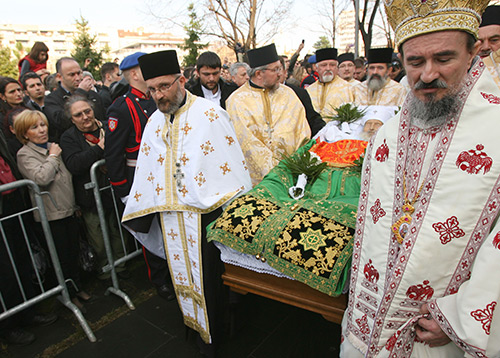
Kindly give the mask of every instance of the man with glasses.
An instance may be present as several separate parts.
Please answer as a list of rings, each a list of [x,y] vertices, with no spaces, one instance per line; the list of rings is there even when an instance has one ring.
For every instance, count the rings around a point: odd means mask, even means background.
[[[338,76],[338,72],[337,49],[333,48],[324,48],[316,51],[316,66],[319,76],[319,80],[314,83],[307,88],[315,110],[320,113],[325,122],[329,122],[336,113],[336,108],[342,105],[353,101],[353,95],[351,91],[351,85],[347,82]]]
[[[59,83],[58,88],[46,97],[45,102],[44,112],[49,122],[49,141],[58,143],[60,137],[63,132],[72,126],[71,119],[66,116],[64,112],[64,104],[71,95],[77,94],[90,100],[94,105],[95,116],[100,120],[104,120],[105,116],[105,111],[100,97],[96,92],[91,90],[92,86],[92,79],[89,77],[83,78],[83,74],[80,66],[75,59],[68,57],[63,57],[56,62],[56,79]]]
[[[285,86],[280,86],[280,75],[283,69],[276,51],[275,44],[271,45],[248,51],[247,55],[251,69],[249,81],[243,85],[230,96],[227,102],[227,110],[234,126],[249,169],[253,185],[258,184],[262,179],[273,167],[277,165],[284,155],[292,155],[304,140],[310,138],[311,132],[305,114],[305,109],[293,90]]]
[[[196,73],[198,74],[198,78],[191,87],[186,88],[193,94],[205,98],[225,108],[227,98],[239,87],[233,84],[225,82],[221,77],[221,61],[218,55],[213,52],[208,51],[201,54],[198,58],[196,64]]]
[[[227,113],[219,106],[203,98],[193,95],[185,90],[186,78],[182,75],[175,50],[168,50],[141,56],[139,62],[149,92],[159,108],[150,118],[143,135],[137,162],[137,170],[122,221],[143,245],[156,254],[167,258],[173,283],[185,325],[199,332],[202,353],[208,356],[214,356],[215,345],[219,342],[223,320],[224,298],[221,276],[223,268],[219,252],[214,245],[206,240],[206,226],[218,217],[222,211],[221,206],[251,186],[250,180],[244,157]]]
[[[126,202],[133,181],[142,135],[147,122],[152,113],[156,110],[156,105],[153,99],[149,98],[147,94],[147,86],[138,63],[138,58],[146,53],[137,52],[124,58],[119,67],[125,79],[129,85],[129,89],[125,95],[118,97],[108,109],[108,118],[105,136],[106,145],[104,151],[110,182],[117,196]],[[167,300],[171,300],[175,298],[172,288],[167,264],[165,260],[153,254],[143,247],[144,258],[147,266],[149,279],[156,289],[159,296]]]

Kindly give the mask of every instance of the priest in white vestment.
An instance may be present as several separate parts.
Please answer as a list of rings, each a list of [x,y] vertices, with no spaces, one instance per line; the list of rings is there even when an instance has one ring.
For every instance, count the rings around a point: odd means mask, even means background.
[[[222,205],[251,187],[250,176],[233,128],[225,111],[219,106],[203,98],[192,95],[184,89],[186,80],[181,74],[175,50],[168,50],[145,55],[139,58],[139,63],[150,93],[157,104],[158,110],[150,117],[142,138],[135,176],[122,221],[143,245],[158,255],[166,256],[178,302],[187,326],[197,331],[204,343],[200,345],[204,355],[213,355],[222,330],[220,310],[225,300],[221,293],[221,264],[218,251],[213,244],[205,241],[206,226],[220,214]]]
[[[500,294],[500,150],[498,143],[500,129],[500,92],[480,58],[476,56],[478,50],[477,33],[482,14],[489,0],[457,1],[449,8],[449,2],[431,1],[413,2],[396,0],[385,7],[391,25],[395,30],[396,39],[408,77],[411,92],[399,113],[380,128],[371,141],[365,157],[353,253],[349,300],[342,324],[341,357],[500,357],[500,334],[497,304]]]

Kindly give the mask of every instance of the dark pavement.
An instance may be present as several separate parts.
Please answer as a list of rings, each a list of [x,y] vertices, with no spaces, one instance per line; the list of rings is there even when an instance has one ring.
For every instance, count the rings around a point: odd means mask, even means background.
[[[123,300],[115,295],[104,295],[108,283],[87,276],[85,289],[96,297],[94,301],[84,304],[87,311],[84,315],[92,328],[97,339],[97,343],[91,343],[86,337],[76,319],[70,311],[54,300],[43,302],[41,309],[56,311],[59,316],[57,323],[47,327],[32,327],[26,328],[37,336],[37,340],[29,346],[9,346],[2,342],[0,358],[58,357],[65,358],[109,358],[202,357],[196,344],[196,334],[187,334],[176,300],[168,302],[158,296],[147,280],[146,272],[142,258],[138,257],[128,264],[132,278],[120,281],[120,288],[129,295],[136,308],[135,310],[128,309]],[[234,325],[228,323],[224,338],[218,353],[218,358],[240,357],[259,358],[274,357],[337,357],[340,338],[340,327],[327,321],[320,315],[254,295],[240,296]],[[229,326],[233,326],[233,333],[230,332]]]

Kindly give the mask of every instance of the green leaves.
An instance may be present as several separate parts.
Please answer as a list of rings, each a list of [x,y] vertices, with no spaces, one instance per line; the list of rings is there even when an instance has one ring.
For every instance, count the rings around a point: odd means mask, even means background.
[[[344,123],[352,123],[362,118],[365,113],[365,109],[361,110],[355,105],[348,103],[337,107],[335,116],[328,117],[330,120],[339,122],[339,124]]]
[[[289,156],[284,157],[283,161],[286,166],[290,171],[292,175],[297,176],[301,174],[305,174],[308,179],[308,185],[312,185],[322,171],[327,167],[327,163],[321,162],[321,160],[314,156],[307,150],[302,153],[297,152]]]

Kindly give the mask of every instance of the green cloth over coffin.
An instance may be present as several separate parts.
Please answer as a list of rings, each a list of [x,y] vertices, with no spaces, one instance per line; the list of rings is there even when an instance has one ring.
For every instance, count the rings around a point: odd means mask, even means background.
[[[347,267],[350,262],[356,218],[356,213],[360,188],[360,174],[359,167],[341,169],[330,167],[322,171],[312,186],[308,183],[304,197],[298,200],[291,198],[287,191],[294,185],[296,180],[282,161],[252,190],[232,201],[221,216],[208,227],[208,241],[214,240],[243,253],[264,257],[269,265],[282,273],[331,296],[341,295],[347,276]],[[298,152],[307,150],[315,143],[312,141],[300,148]]]

